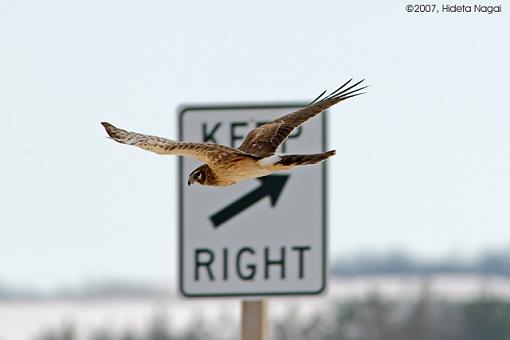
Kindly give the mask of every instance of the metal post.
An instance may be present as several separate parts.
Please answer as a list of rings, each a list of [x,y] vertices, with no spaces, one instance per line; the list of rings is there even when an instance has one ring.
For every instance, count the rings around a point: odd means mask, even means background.
[[[241,338],[243,340],[268,340],[267,332],[268,334],[267,308],[267,300],[259,300],[257,301],[242,301],[242,309]]]

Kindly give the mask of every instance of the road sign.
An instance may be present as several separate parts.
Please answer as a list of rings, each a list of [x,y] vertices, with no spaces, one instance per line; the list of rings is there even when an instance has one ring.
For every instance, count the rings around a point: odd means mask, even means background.
[[[301,295],[319,294],[325,289],[326,281],[326,161],[318,165],[306,166],[260,178],[241,182],[227,187],[187,186],[188,174],[202,163],[193,159],[180,157],[178,178],[179,198],[179,283],[181,293],[187,297]],[[217,106],[191,106],[181,108],[179,114],[179,140],[218,143],[238,147],[247,133],[255,127],[304,106],[299,104],[283,105]],[[280,148],[278,153],[318,153],[326,150],[326,116],[325,112],[293,132]]]

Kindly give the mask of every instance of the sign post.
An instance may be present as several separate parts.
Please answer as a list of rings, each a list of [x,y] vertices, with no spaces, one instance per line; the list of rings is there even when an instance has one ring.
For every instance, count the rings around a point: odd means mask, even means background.
[[[180,157],[178,181],[179,195],[179,290],[186,297],[237,297],[244,298],[319,294],[326,288],[326,163],[294,169],[251,180],[244,181],[228,187],[187,186],[188,174],[202,164],[192,158]],[[185,141],[209,142],[238,147],[251,129],[303,107],[302,103],[284,105],[191,106],[181,108],[179,114],[179,139]],[[326,114],[322,113],[293,132],[277,151],[278,153],[295,154],[318,153],[326,150]],[[265,300],[255,301],[243,301],[242,307],[243,339],[266,339],[267,306]]]
[[[267,312],[267,300],[257,300],[255,301],[242,301],[241,332],[241,340],[267,340],[268,329]]]

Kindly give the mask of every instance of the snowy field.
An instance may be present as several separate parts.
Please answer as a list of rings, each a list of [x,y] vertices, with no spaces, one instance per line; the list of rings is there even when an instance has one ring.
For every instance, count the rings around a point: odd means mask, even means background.
[[[43,300],[29,301],[0,301],[0,340],[32,340],[44,330],[61,328],[66,325],[73,325],[79,335],[86,336],[92,329],[105,328],[115,332],[125,330],[141,331],[157,317],[162,317],[169,322],[171,329],[182,330],[198,319],[209,321],[239,320],[239,299],[211,299],[185,300],[176,296],[170,296],[163,299],[148,298],[84,299]],[[469,275],[449,276],[429,276],[425,278],[413,276],[399,277],[361,277],[331,280],[328,292],[319,297],[297,298],[271,298],[269,306],[270,318],[274,320],[282,317],[292,310],[304,317],[327,307],[328,303],[360,298],[376,293],[386,299],[395,300],[415,299],[425,292],[439,299],[466,300],[482,296],[489,296],[510,301],[510,278],[505,278]]]

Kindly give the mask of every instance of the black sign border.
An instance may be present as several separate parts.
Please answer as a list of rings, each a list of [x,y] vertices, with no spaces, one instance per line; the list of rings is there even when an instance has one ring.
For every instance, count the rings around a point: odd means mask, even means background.
[[[182,296],[189,298],[204,298],[251,297],[293,296],[320,295],[326,290],[328,272],[327,274],[328,263],[327,250],[328,246],[327,242],[328,208],[328,194],[327,189],[328,175],[327,162],[322,162],[322,190],[323,194],[322,217],[322,234],[323,252],[322,285],[318,290],[312,291],[284,292],[286,291],[257,293],[237,293],[191,294],[185,292],[184,287],[183,262],[184,235],[183,193],[185,189],[185,181],[183,165],[183,156],[178,156],[178,174],[177,178],[178,192],[178,240],[179,270],[178,277],[179,291]],[[188,111],[229,110],[258,109],[275,109],[305,107],[309,103],[297,102],[289,103],[240,104],[224,104],[182,105],[177,109],[178,131],[178,140],[181,141],[183,136],[183,116]],[[327,136],[327,118],[328,112],[327,110],[314,119],[321,119],[322,141],[322,151],[326,151],[328,139]]]

